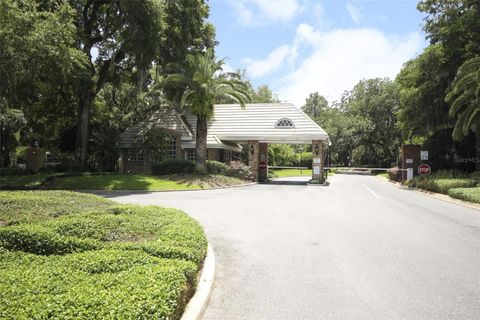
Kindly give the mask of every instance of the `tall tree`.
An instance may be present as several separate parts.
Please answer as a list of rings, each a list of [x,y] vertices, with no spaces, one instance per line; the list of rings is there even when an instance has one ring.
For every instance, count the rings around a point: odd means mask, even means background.
[[[480,169],[480,81],[480,56],[466,61],[459,69],[457,76],[452,86],[452,89],[446,97],[447,101],[451,102],[450,115],[456,118],[455,126],[453,132],[453,138],[459,140],[469,135],[472,130],[476,135],[476,170]]]
[[[182,73],[178,73],[169,77],[168,82],[180,84],[186,88],[182,96],[180,105],[189,109],[191,113],[197,116],[196,137],[196,170],[200,172],[206,172],[207,131],[208,120],[213,116],[214,104],[221,99],[228,99],[238,102],[243,108],[250,98],[243,82],[237,80],[229,79],[220,75],[224,60],[217,61],[213,51],[209,51],[187,55],[185,68]]]
[[[12,0],[1,0],[0,5],[0,126],[2,144],[0,157],[2,165],[9,165],[8,154],[13,146],[13,140],[12,136],[19,128],[20,123],[25,124],[22,135],[26,143],[37,142],[42,145],[56,136],[66,122],[70,121],[75,112],[71,105],[75,105],[74,89],[85,71],[86,60],[80,51],[75,48],[75,27],[73,23],[74,13],[66,3],[59,2],[51,6],[41,5],[35,0],[16,1]]]
[[[209,16],[209,8],[205,0],[165,0],[164,10],[165,12],[165,25],[169,27],[164,30],[162,38],[162,49],[161,53],[156,60],[156,70],[157,74],[165,78],[169,75],[181,72],[185,67],[186,59],[187,55],[208,50],[213,50],[217,43],[215,39],[215,27],[207,20]],[[178,108],[180,103],[181,98],[185,89],[184,84],[158,79],[155,83],[157,91],[162,91],[167,99],[174,107]]]
[[[303,111],[312,118],[316,121],[320,123],[323,120],[321,116],[328,108],[329,107],[328,102],[325,98],[317,92],[313,93],[311,93],[307,99],[305,104],[302,108]]]
[[[398,85],[400,94],[400,104],[397,115],[398,119],[397,124],[401,130],[404,140],[410,140],[416,137],[427,137],[439,130],[447,128],[451,126],[451,121],[448,115],[449,106],[445,101],[445,91],[447,90],[450,80],[449,72],[447,70],[447,60],[443,48],[439,43],[428,47],[417,57],[405,63],[403,67],[397,76],[396,81]]]
[[[88,75],[82,79],[78,89],[79,121],[77,141],[80,149],[79,156],[81,169],[86,169],[87,161],[90,115],[93,103],[98,93],[107,83],[111,82],[120,69],[132,69],[136,71],[137,85],[143,85],[152,62],[159,54],[161,43],[162,19],[162,2],[158,0],[132,1],[126,0],[104,0],[100,1],[88,0],[69,0],[70,4],[76,11],[76,22],[78,38],[78,46],[88,58]]]

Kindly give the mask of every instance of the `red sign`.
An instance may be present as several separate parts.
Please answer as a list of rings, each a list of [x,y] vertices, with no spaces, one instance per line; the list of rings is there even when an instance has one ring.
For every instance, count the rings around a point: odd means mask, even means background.
[[[418,166],[418,173],[421,175],[427,175],[431,174],[431,167],[427,164],[420,164],[422,165]]]
[[[260,163],[259,161],[259,167],[258,165],[259,170],[264,171],[267,169],[267,165],[265,161],[261,161]]]

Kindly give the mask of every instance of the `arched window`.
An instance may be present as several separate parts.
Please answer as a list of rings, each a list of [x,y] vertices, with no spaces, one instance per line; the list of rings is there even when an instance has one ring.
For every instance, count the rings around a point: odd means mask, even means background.
[[[287,118],[283,118],[283,119],[278,120],[275,126],[277,128],[294,128],[294,124],[292,120]]]

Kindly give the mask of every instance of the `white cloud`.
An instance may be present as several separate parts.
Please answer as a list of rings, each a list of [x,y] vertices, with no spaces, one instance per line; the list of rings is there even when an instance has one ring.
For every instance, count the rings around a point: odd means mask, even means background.
[[[271,52],[266,59],[260,60],[253,60],[249,58],[243,59],[242,61],[247,67],[247,73],[250,77],[255,78],[265,75],[280,68],[288,58],[294,56],[294,54],[291,47],[287,45],[283,45],[278,47]]]
[[[248,26],[276,22],[285,22],[290,20],[303,9],[301,5],[300,6],[299,0],[234,0],[230,2],[236,13],[238,21],[243,25]]]
[[[346,3],[346,8],[353,22],[356,24],[360,23],[362,18],[362,15],[360,11],[357,7],[350,3]]]
[[[222,70],[222,71],[226,73],[235,72],[235,69],[231,66],[229,64],[225,63],[224,65],[223,63]]]
[[[307,47],[308,51],[306,57],[296,62],[297,66],[286,71],[284,76],[271,84],[282,100],[291,102],[299,106],[303,105],[307,96],[311,93],[317,91],[331,101],[339,99],[345,90],[350,90],[360,79],[379,77],[395,77],[404,62],[413,57],[420,51],[424,44],[424,40],[420,34],[414,33],[399,37],[392,36],[375,29],[336,29],[325,32],[321,32],[306,24],[298,25],[296,36],[289,50],[284,50],[282,55],[278,54],[279,48],[275,49],[269,57],[256,65],[257,69],[254,73],[258,75],[266,74],[266,70],[280,69],[289,58],[287,54],[295,54],[294,47],[303,46]],[[279,56],[283,59],[277,59],[275,63],[266,63],[271,56]],[[247,71],[252,73],[250,69],[251,63]],[[274,66],[269,69],[266,65]],[[263,69],[258,66],[264,64]]]

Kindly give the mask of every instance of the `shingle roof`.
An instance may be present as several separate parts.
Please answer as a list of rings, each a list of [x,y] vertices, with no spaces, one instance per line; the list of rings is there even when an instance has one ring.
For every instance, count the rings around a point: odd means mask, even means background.
[[[249,104],[243,109],[237,104],[231,104],[215,105],[214,110],[214,115],[209,124],[208,131],[209,135],[217,136],[221,140],[235,141],[241,143],[251,140],[257,140],[272,143],[311,143],[312,140],[328,140],[328,134],[316,123],[299,109],[292,104],[288,103],[269,103],[265,104]],[[290,119],[293,123],[295,127],[276,127],[277,122],[283,119]]]
[[[214,106],[214,114],[208,125],[207,148],[220,148],[232,150],[239,150],[238,143],[245,143],[249,140],[258,140],[262,142],[275,143],[307,144],[314,140],[328,140],[328,134],[310,118],[292,104],[288,103],[268,103],[266,104],[249,104],[243,109],[237,104],[220,104]],[[166,128],[182,132],[182,148],[195,148],[196,116],[187,113],[182,116],[170,109],[166,109],[157,112],[148,119],[133,126],[120,136],[120,147],[124,148],[135,147],[141,129],[153,123]],[[293,127],[283,126],[290,121],[280,121],[281,126],[276,126],[279,120],[289,120],[293,123]]]
[[[137,147],[139,139],[141,139],[141,134],[143,130],[151,126],[155,126],[156,125],[163,128],[175,131],[180,132],[185,139],[190,139],[194,136],[189,127],[184,122],[178,113],[172,109],[168,108],[163,108],[153,113],[149,118],[139,122],[126,130],[125,132],[120,135],[119,144],[119,148],[133,148]]]

